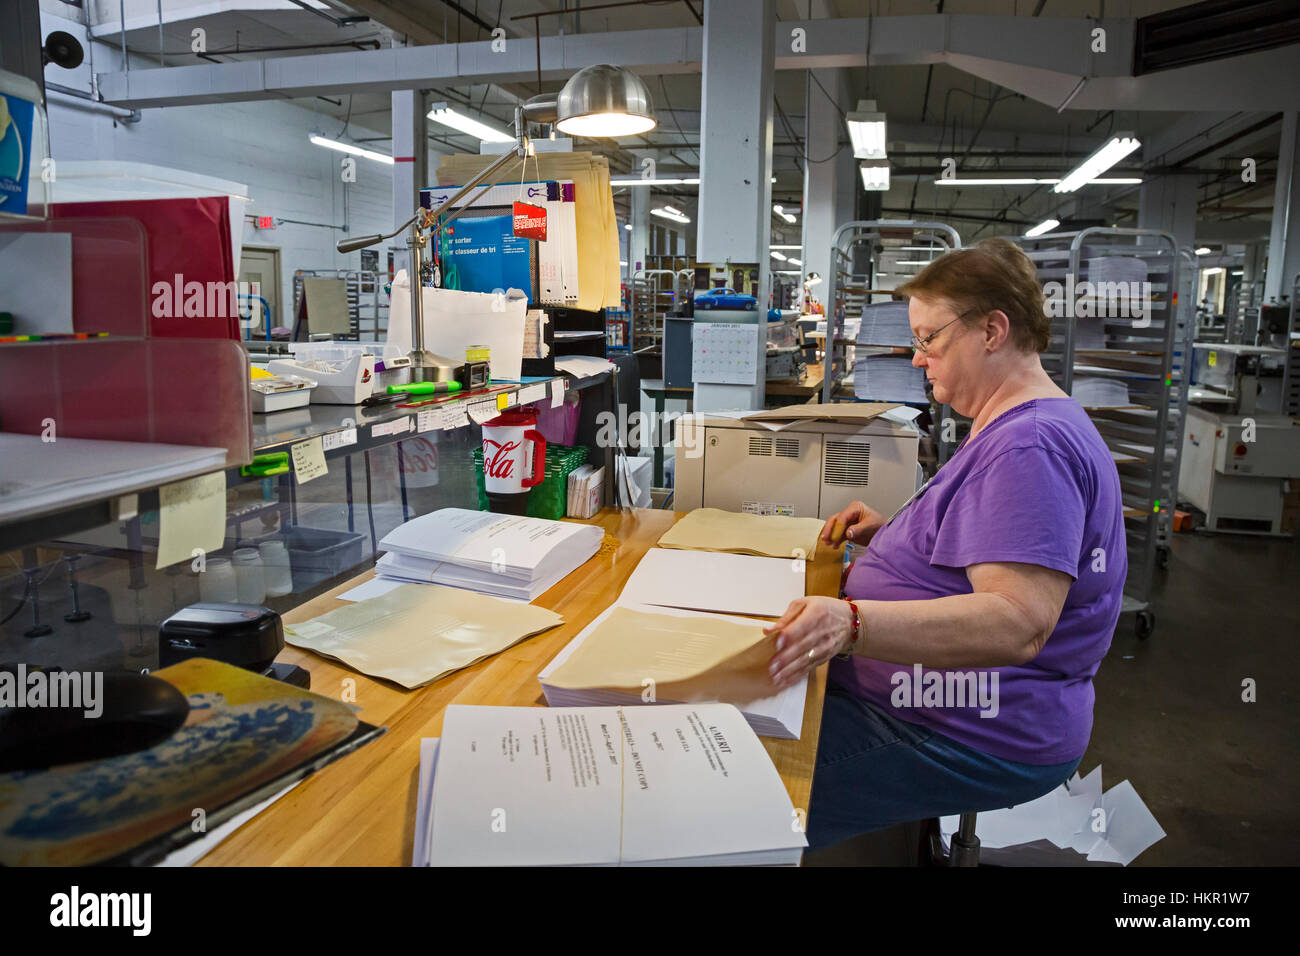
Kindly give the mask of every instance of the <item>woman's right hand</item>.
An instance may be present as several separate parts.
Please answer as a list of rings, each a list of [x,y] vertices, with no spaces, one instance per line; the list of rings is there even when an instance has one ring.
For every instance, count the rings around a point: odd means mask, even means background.
[[[874,534],[887,521],[884,516],[860,501],[854,501],[838,513],[828,518],[821,532],[821,541],[831,547],[839,547],[846,539],[857,545],[866,545]]]

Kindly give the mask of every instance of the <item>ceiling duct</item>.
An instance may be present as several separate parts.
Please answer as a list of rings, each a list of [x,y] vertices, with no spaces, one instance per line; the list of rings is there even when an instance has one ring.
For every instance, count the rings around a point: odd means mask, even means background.
[[[1206,0],[1201,2],[1137,19],[1134,53],[1133,72],[1135,76],[1278,47],[1300,41],[1300,5],[1293,0]]]

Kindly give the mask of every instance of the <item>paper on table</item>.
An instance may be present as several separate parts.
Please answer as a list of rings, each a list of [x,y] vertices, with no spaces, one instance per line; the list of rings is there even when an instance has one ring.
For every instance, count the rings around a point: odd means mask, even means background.
[[[303,781],[297,780],[272,796],[242,812],[208,832],[203,836],[169,854],[156,865],[170,868],[191,866],[209,853],[252,818],[259,814],[299,785]]]
[[[780,617],[793,600],[805,595],[805,562],[799,559],[763,557],[710,551],[652,548],[646,553],[632,573],[620,596],[620,603],[638,603],[698,610]]]
[[[216,472],[159,487],[159,532],[156,569],[192,559],[194,550],[199,548],[204,552],[215,552],[223,546],[225,534],[226,500],[226,478],[224,472]]]
[[[791,558],[811,558],[815,552],[818,538],[824,523],[820,519],[770,515],[753,515],[708,508],[700,508],[689,512],[657,541],[661,547]]]
[[[646,688],[645,680],[653,681],[654,696],[677,702],[722,701],[741,707],[773,696],[774,690],[767,668],[775,651],[775,638],[765,635],[759,622],[729,621],[711,617],[681,617],[642,613],[625,607],[614,607],[607,617],[560,666],[546,677],[546,684],[566,689],[605,689],[641,695]]]
[[[340,600],[356,602],[382,596],[403,584],[403,582],[390,580],[379,577],[375,577],[335,597]]]
[[[432,807],[432,795],[436,771],[440,738],[422,738],[420,744],[420,756],[417,797],[416,823],[412,865],[418,867],[429,867],[429,855],[428,838],[430,830],[430,815]]]
[[[554,611],[523,604],[499,600],[479,593],[433,585],[403,585],[387,593],[340,608],[304,623],[285,626],[287,642],[342,662],[366,674],[396,682],[409,689],[423,686],[453,671],[471,665],[530,636],[564,622]]]

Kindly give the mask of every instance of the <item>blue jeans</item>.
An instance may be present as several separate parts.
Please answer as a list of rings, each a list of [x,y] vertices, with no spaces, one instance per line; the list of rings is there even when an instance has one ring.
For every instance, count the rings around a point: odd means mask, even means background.
[[[1020,804],[1048,793],[1069,778],[1080,761],[1048,766],[1022,764],[985,754],[924,727],[904,721],[888,711],[832,685],[827,688],[808,816],[809,850],[828,846],[867,832],[901,823],[964,812],[999,809]]]

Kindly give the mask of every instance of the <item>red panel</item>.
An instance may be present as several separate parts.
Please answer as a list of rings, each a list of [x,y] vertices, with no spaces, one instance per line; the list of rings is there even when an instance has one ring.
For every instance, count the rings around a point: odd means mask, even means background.
[[[235,281],[229,219],[228,197],[191,198],[55,204],[51,208],[54,219],[73,217],[128,217],[138,220],[146,230],[148,245],[148,290],[150,334],[157,337],[239,339],[238,314],[229,314],[228,297],[201,295],[200,315],[184,315],[185,289],[196,282],[205,290],[212,288],[209,283],[227,283]]]

